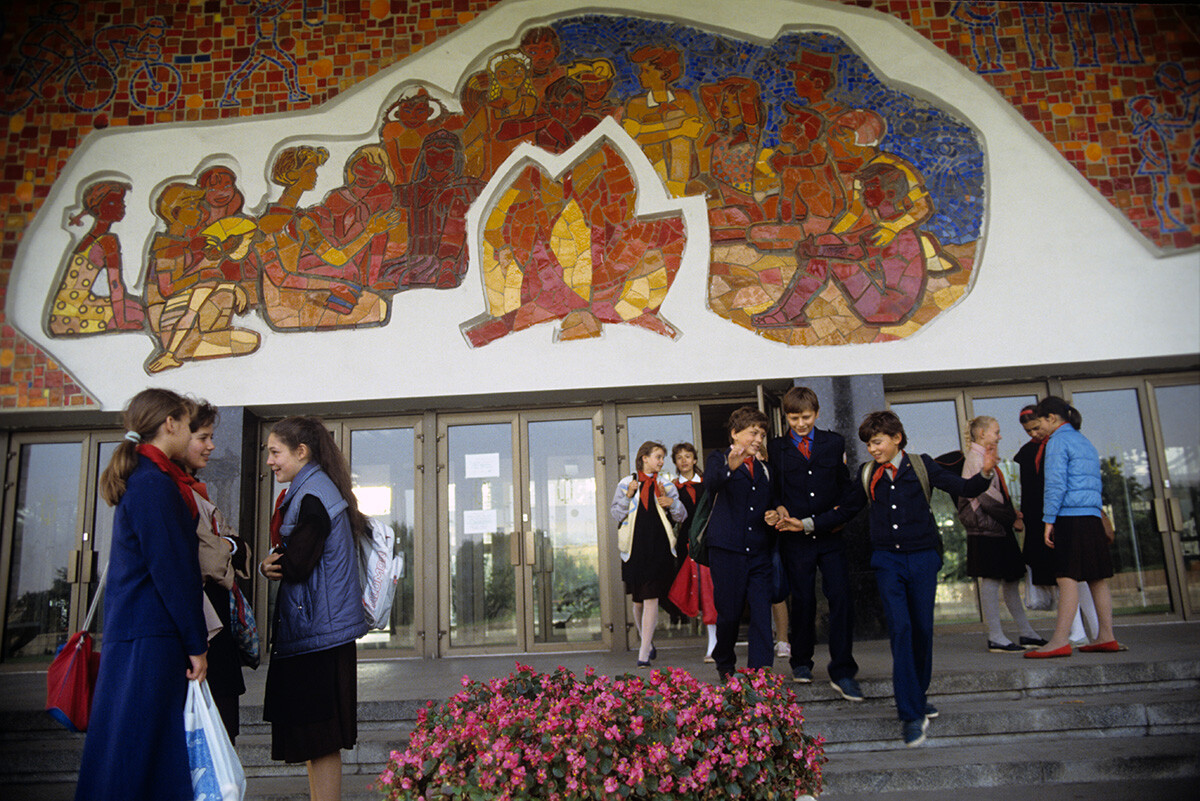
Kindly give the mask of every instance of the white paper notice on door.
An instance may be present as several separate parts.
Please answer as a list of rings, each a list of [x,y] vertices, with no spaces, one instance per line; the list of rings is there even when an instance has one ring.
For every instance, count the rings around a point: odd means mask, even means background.
[[[497,451],[492,453],[468,454],[464,456],[465,478],[497,478],[500,474],[500,455]]]
[[[476,535],[492,533],[498,531],[497,522],[498,518],[496,509],[486,510],[463,510],[463,535]]]

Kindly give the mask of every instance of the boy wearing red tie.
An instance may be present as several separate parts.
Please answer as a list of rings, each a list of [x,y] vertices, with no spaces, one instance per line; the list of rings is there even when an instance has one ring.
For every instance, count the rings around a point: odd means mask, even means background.
[[[871,558],[888,627],[893,661],[893,688],[905,744],[910,747],[922,744],[930,718],[937,716],[937,710],[926,702],[926,694],[931,680],[933,620],[937,575],[942,564],[940,536],[929,503],[929,487],[936,487],[958,496],[972,498],[987,491],[997,459],[994,447],[985,454],[981,472],[968,480],[939,466],[931,456],[913,454],[922,463],[917,466],[903,449],[907,443],[903,425],[894,412],[884,411],[869,413],[860,425],[859,434],[873,460],[860,468],[856,506],[869,505],[869,529],[873,552]]]
[[[792,592],[790,644],[793,679],[798,683],[811,683],[815,640],[816,594],[816,572],[821,570],[823,591],[829,603],[829,675],[832,687],[850,702],[864,700],[855,678],[858,668],[852,654],[854,620],[845,542],[839,532],[861,507],[854,504],[854,488],[845,461],[845,440],[840,434],[815,428],[820,406],[816,393],[806,387],[793,387],[784,395],[781,405],[790,431],[768,443],[768,462],[772,471],[772,509],[765,514],[766,523],[780,531],[778,549]]]
[[[734,648],[743,609],[748,605],[750,612],[748,668],[771,668],[774,657],[771,621],[772,556],[776,532],[763,520],[771,500],[771,481],[767,466],[758,457],[765,439],[768,422],[766,416],[756,408],[746,406],[735,410],[727,424],[731,446],[727,449],[713,451],[706,461],[704,479],[707,491],[716,495],[706,532],[717,619],[716,644],[712,653],[721,679],[725,680],[734,672],[736,661]]]

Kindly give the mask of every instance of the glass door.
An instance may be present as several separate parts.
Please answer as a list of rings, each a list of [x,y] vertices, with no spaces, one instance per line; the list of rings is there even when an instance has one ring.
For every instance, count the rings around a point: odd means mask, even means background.
[[[361,512],[389,526],[395,532],[395,553],[403,558],[403,568],[397,584],[388,628],[370,632],[358,641],[359,651],[398,650],[405,653],[392,655],[416,655],[422,644],[423,627],[417,610],[424,608],[418,598],[423,579],[422,572],[424,545],[420,536],[421,495],[417,478],[423,469],[420,445],[422,438],[420,419],[391,419],[384,421],[340,421],[341,437],[350,465],[355,495]]]
[[[1160,527],[1169,531],[1172,555],[1181,576],[1183,590],[1180,594],[1186,618],[1200,615],[1200,503],[1200,384],[1193,382],[1172,384],[1154,382],[1152,386],[1156,424],[1160,445],[1156,450],[1163,482],[1163,514],[1158,515]]]
[[[618,408],[619,471],[622,478],[636,471],[635,458],[638,450],[644,442],[653,441],[662,444],[666,450],[663,472],[673,479],[675,471],[671,456],[673,445],[689,441],[696,447],[699,463],[696,470],[703,471],[704,447],[700,437],[700,414],[697,404],[674,404],[625,405]],[[668,600],[660,599],[660,623],[655,635],[655,641],[690,639],[701,636],[703,628],[701,619],[684,617]],[[626,646],[635,649],[639,646],[632,606],[627,596]],[[616,524],[606,513],[605,520],[615,536]]]
[[[96,483],[115,445],[116,434],[65,433],[61,434],[17,434],[10,439],[2,555],[3,599],[3,638],[0,655],[2,661],[48,661],[69,635],[81,627],[89,603],[97,589],[100,571],[107,558],[111,537],[112,509],[97,496]],[[100,616],[92,624],[93,633],[103,629]]]
[[[1078,382],[1067,385],[1070,403],[1082,413],[1082,432],[1092,443],[1100,454],[1103,507],[1115,527],[1115,540],[1112,547],[1114,576],[1111,582],[1114,614],[1170,611],[1172,607],[1163,536],[1157,524],[1153,503],[1155,499],[1143,409],[1147,407],[1139,396],[1141,381],[1116,382],[1107,380],[1102,382]]]
[[[445,417],[439,421],[439,495],[443,576],[439,641],[441,654],[525,652],[600,648],[606,639],[607,612],[601,587],[608,581],[600,550],[600,505],[596,467],[602,448],[599,410],[579,413],[515,413]]]

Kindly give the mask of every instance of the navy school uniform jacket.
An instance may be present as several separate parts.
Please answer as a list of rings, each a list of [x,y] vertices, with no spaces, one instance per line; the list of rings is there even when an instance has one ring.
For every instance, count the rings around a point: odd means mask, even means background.
[[[810,459],[805,459],[788,435],[772,439],[768,445],[768,457],[772,478],[772,509],[782,505],[787,509],[790,516],[798,519],[813,518],[815,535],[819,537],[835,536],[835,530],[854,517],[861,505],[855,505],[855,486],[845,462],[845,440],[839,433],[818,429],[813,429]]]
[[[939,547],[939,535],[936,522],[918,477],[912,467],[909,455],[905,452],[893,484],[886,475],[881,476],[875,487],[874,499],[869,501],[869,527],[871,543],[874,548],[897,552],[908,552]],[[990,479],[979,474],[967,479],[942,467],[930,456],[921,454],[927,470],[931,489],[938,488],[963,497],[973,498],[985,492],[990,484]],[[868,499],[860,480],[861,465],[855,479],[856,507],[868,503]],[[874,462],[868,462],[872,477],[877,466]]]
[[[711,452],[706,462],[704,476],[705,491],[716,495],[706,534],[709,547],[747,553],[770,549],[774,546],[775,530],[765,524],[764,513],[771,508],[771,473],[765,464],[756,458],[753,463],[753,476],[744,464],[731,471],[727,463],[729,448]]]

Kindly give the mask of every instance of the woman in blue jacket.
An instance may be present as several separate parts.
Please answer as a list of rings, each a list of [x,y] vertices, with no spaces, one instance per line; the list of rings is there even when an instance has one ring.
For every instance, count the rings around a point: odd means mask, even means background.
[[[1067,657],[1073,652],[1068,636],[1078,607],[1079,582],[1086,582],[1094,600],[1099,626],[1096,642],[1079,647],[1084,652],[1112,652],[1123,650],[1113,634],[1111,589],[1108,580],[1113,574],[1109,538],[1102,521],[1101,477],[1098,451],[1080,432],[1082,417],[1078,410],[1059,397],[1048,396],[1039,403],[1035,411],[1040,433],[1046,441],[1043,464],[1045,480],[1043,507],[1044,539],[1047,546],[1053,549],[1059,595],[1056,628],[1049,643],[1039,650],[1025,652],[1028,658]]]
[[[280,581],[271,660],[264,695],[264,718],[272,723],[272,759],[293,763],[306,762],[312,801],[338,801],[341,796],[341,749],[354,747],[357,736],[356,640],[368,631],[357,570],[357,538],[365,534],[368,524],[354,497],[348,464],[319,417],[291,417],[276,423],[268,439],[268,464],[278,481],[290,486],[277,503],[271,526],[272,553],[259,565],[265,578]]]
[[[188,423],[195,406],[189,401],[166,389],[147,389],[134,396],[124,414],[125,437],[117,446],[101,478],[100,491],[105,500],[116,507],[105,594],[103,653],[76,791],[76,801],[191,801],[193,793],[184,729],[183,713],[188,679],[203,679],[207,671],[207,630],[202,610],[202,586],[196,535],[196,505],[182,469],[169,460],[182,457],[192,436]]]

